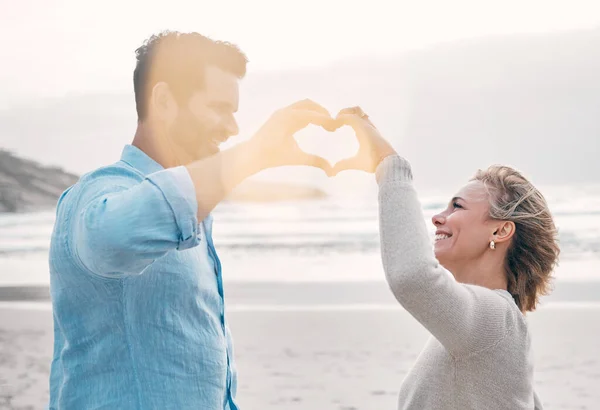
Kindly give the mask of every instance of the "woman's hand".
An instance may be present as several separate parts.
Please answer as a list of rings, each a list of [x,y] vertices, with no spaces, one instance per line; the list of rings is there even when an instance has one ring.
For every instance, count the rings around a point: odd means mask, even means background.
[[[334,176],[345,170],[359,170],[371,173],[374,173],[378,165],[385,157],[397,154],[393,147],[383,138],[377,129],[360,107],[344,108],[337,114],[336,121],[339,127],[347,125],[353,128],[356,134],[359,144],[359,151],[354,157],[342,160],[335,164],[330,172],[330,176]]]

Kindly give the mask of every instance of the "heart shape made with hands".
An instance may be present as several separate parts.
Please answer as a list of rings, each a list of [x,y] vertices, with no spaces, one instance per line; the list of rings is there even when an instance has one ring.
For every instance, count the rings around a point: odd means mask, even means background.
[[[333,131],[329,131],[319,126],[313,125],[308,125],[307,127],[295,133],[294,137],[300,149],[309,154],[317,155],[327,160],[332,167],[341,160],[350,158],[356,155],[359,149],[359,144],[354,130],[349,126],[343,126]]]

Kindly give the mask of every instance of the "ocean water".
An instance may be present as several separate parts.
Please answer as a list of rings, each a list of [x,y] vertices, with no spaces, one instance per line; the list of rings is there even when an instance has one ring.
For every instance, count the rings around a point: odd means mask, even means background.
[[[223,264],[225,281],[256,281],[289,282],[384,281],[384,276],[380,262],[377,199],[375,194],[352,197],[334,196],[327,199],[272,203],[222,203],[214,211],[214,241]],[[562,252],[560,264],[555,274],[558,281],[600,281],[600,184],[547,187],[543,189],[558,226]],[[48,284],[48,249],[54,221],[54,210],[36,213],[16,214],[0,214],[0,285]],[[424,217],[433,240],[433,226],[430,221],[432,215],[445,207],[446,198],[438,195],[421,197]]]

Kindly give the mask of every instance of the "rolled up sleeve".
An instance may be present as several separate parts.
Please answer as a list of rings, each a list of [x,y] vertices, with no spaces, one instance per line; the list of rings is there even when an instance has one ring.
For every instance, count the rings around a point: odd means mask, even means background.
[[[172,211],[180,234],[177,250],[182,250],[190,248],[198,245],[197,232],[198,223],[197,214],[198,206],[195,192],[195,188],[188,172],[185,167],[179,167],[168,170],[162,171],[150,175],[146,178],[159,189]]]
[[[89,271],[101,276],[116,277],[140,273],[154,261],[172,250],[186,250],[199,244],[198,236],[197,203],[194,185],[188,172],[184,167],[177,167],[150,174],[141,182],[136,181],[129,184],[116,184],[113,178],[100,178],[91,181],[83,188],[76,211],[72,239],[72,246],[79,262]]]

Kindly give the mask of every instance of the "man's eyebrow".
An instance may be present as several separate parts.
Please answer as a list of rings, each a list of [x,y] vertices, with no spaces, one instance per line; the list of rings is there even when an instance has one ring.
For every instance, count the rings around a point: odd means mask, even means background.
[[[217,108],[226,109],[231,111],[234,113],[238,112],[237,111],[237,107],[236,107],[231,103],[223,101],[216,101],[211,104],[211,105]]]

